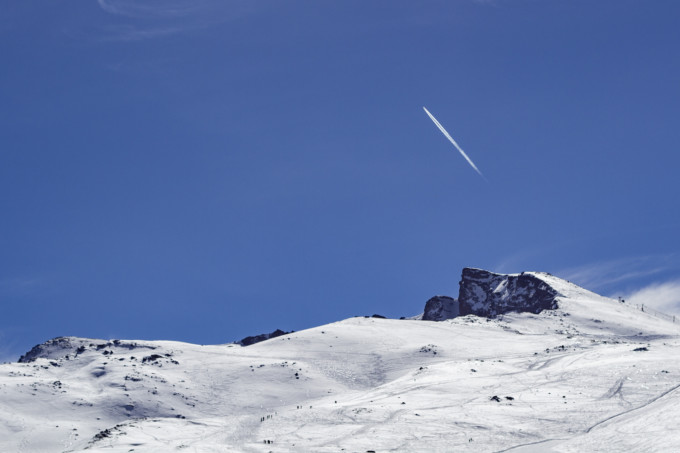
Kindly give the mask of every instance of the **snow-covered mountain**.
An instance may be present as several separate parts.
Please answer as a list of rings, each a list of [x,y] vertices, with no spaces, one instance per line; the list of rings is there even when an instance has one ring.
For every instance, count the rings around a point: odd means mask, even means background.
[[[33,348],[17,363],[0,365],[0,452],[172,452],[222,452],[511,451],[515,452],[640,451],[680,451],[680,435],[676,433],[680,410],[680,324],[653,316],[636,307],[597,295],[546,273],[502,275],[466,268],[458,299],[447,298],[438,313],[450,319],[439,322],[411,319],[352,318],[303,331],[286,334],[248,346],[233,344],[206,346],[167,341],[135,341],[58,338]]]

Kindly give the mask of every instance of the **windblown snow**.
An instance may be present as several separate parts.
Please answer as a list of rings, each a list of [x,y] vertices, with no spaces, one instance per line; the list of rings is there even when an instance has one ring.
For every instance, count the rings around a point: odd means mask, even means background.
[[[677,423],[680,412],[680,325],[611,299],[604,298],[548,274],[531,273],[557,292],[558,308],[537,313],[508,313],[491,319],[470,315],[439,322],[408,319],[353,318],[282,336],[246,347],[233,344],[206,346],[167,341],[112,341],[68,337],[49,341],[26,354],[24,362],[0,365],[0,452],[269,452],[466,451],[483,452],[680,451]],[[502,296],[507,286],[496,288]]]

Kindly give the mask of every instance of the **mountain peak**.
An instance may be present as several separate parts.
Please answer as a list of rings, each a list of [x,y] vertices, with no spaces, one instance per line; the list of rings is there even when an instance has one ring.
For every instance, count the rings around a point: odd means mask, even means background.
[[[436,296],[427,301],[422,319],[440,321],[470,314],[491,318],[510,312],[522,312],[539,313],[544,310],[552,310],[558,308],[557,298],[564,295],[560,289],[567,285],[576,286],[543,272],[522,272],[518,274],[500,274],[481,269],[465,267],[462,272],[458,299],[445,296]]]
[[[510,312],[524,312],[539,313],[544,310],[558,309],[557,297],[562,295],[557,289],[541,278],[539,273],[523,272],[519,274],[499,274],[481,269],[463,268],[459,296],[460,314],[464,316],[470,314],[487,317],[493,317]]]
[[[438,323],[360,316],[280,336],[281,330],[261,336],[270,338],[250,349],[233,344],[199,345],[168,341],[133,341],[59,337],[36,346],[17,363],[0,365],[0,451],[128,452],[133,445],[136,451],[270,451],[274,442],[278,451],[506,451],[541,445],[573,450],[623,451],[638,448],[643,437],[650,451],[680,451],[678,436],[658,436],[659,432],[673,432],[679,414],[678,389],[680,335],[677,324],[631,305],[597,295],[547,273],[500,274],[466,267],[462,272],[460,297],[436,296],[429,301],[423,319],[454,319]],[[458,316],[458,309],[474,311],[481,316]]]

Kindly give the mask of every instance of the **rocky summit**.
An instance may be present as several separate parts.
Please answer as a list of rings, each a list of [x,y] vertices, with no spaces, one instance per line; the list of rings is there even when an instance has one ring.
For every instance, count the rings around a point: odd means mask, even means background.
[[[0,452],[42,453],[215,452],[316,452],[321,453],[383,451],[447,452],[551,451],[574,452],[655,452],[680,451],[677,421],[680,416],[680,327],[673,318],[591,292],[544,272],[503,275],[475,269],[464,269],[459,300],[440,295],[430,300],[424,319],[455,318],[442,322],[423,322],[420,315],[409,319],[385,319],[381,316],[359,316],[292,333],[259,335],[239,344],[200,345],[171,341],[117,340],[59,337],[32,348],[18,363],[0,364]],[[462,314],[474,311],[484,316],[456,316],[457,303]],[[241,345],[264,337],[268,338],[245,347]]]
[[[549,310],[558,308],[557,299],[561,294],[544,278],[551,274],[535,272],[523,272],[519,274],[500,274],[480,269],[470,268],[464,268],[460,282],[459,297],[455,299],[447,296],[436,296],[427,301],[422,318],[424,320],[439,321],[467,315],[475,315],[490,318],[510,312],[522,312],[539,313],[544,310]]]
[[[460,315],[464,316],[470,314],[487,317],[493,317],[510,312],[524,312],[539,313],[544,310],[557,309],[556,297],[560,295],[558,291],[537,275],[539,273],[525,272],[518,274],[498,274],[479,269],[469,268],[464,268],[462,274],[459,293]]]

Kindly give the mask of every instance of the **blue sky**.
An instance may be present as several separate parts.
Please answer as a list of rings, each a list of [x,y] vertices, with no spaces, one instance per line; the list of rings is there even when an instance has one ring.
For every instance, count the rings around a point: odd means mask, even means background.
[[[503,272],[546,270],[606,295],[642,293],[665,310],[680,311],[679,180],[680,57],[677,27],[680,5],[677,1],[586,0],[392,1],[294,2],[197,0],[45,2],[26,0],[5,3],[0,25],[0,354],[10,358],[53,336],[70,335],[103,338],[170,339],[200,343],[223,343],[275,329],[297,330],[353,316],[377,313],[393,317],[416,314],[433,294],[456,295],[461,268],[471,266]],[[485,175],[482,179],[429,120],[422,107],[434,114]]]

